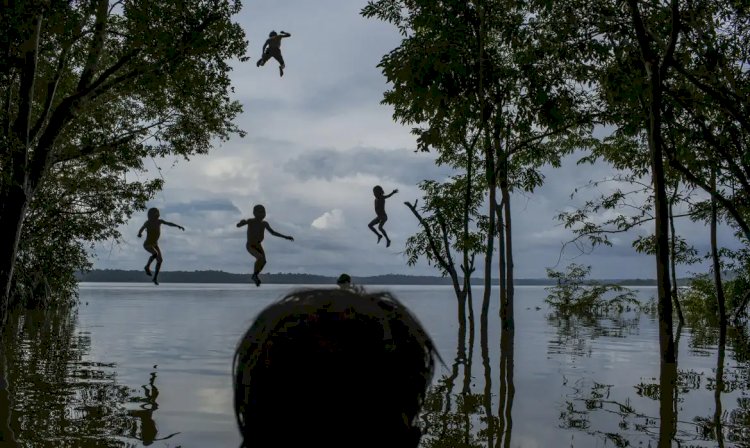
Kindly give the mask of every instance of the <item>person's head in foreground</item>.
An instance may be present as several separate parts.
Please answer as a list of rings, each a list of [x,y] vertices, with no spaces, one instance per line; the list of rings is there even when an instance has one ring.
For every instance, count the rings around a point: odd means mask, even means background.
[[[233,371],[235,412],[243,440],[241,447],[331,446],[414,448],[418,446],[421,434],[416,421],[433,374],[436,352],[431,340],[421,325],[408,309],[388,293],[365,294],[342,289],[321,289],[294,292],[263,310],[241,339],[234,356]]]
[[[348,274],[344,273],[339,276],[337,280],[337,284],[340,288],[344,289],[351,288],[351,278]]]

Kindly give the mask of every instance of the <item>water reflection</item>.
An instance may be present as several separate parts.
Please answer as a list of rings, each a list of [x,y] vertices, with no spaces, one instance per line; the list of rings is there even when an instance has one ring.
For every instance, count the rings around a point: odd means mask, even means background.
[[[661,360],[658,378],[643,379],[628,393],[625,385],[604,384],[585,376],[579,378],[570,385],[571,391],[560,414],[560,424],[562,428],[582,431],[619,447],[634,446],[689,446],[750,447],[750,416],[746,392],[750,387],[748,357],[748,334],[746,328],[721,328],[706,326],[707,321],[701,321],[699,326],[689,328],[689,354],[716,357],[712,376],[699,369],[678,369],[679,359],[672,363]],[[615,331],[607,330],[609,337],[624,337],[637,326],[637,319],[623,319],[617,316],[601,316],[595,319],[554,315],[548,321],[556,327],[559,339],[553,342],[552,347],[569,343],[574,347],[566,353],[584,356],[591,351],[584,348],[594,338],[602,335],[602,326],[610,327],[614,321],[624,324],[625,328]],[[680,354],[680,337],[684,338],[682,328],[678,326],[674,349]],[[728,352],[733,363],[728,366],[726,359]],[[656,359],[659,353],[643,353]],[[570,324],[572,319],[585,325]]]
[[[471,448],[480,447],[495,448],[510,447],[512,428],[512,407],[515,388],[513,381],[513,362],[514,334],[513,330],[502,331],[500,342],[500,363],[497,371],[499,394],[493,396],[493,374],[490,353],[488,323],[487,317],[483,316],[480,322],[480,350],[482,361],[482,372],[483,384],[480,393],[472,382],[471,357],[473,350],[473,337],[469,337],[469,346],[467,351],[466,342],[466,326],[460,323],[456,356],[451,366],[450,373],[443,376],[428,393],[422,415],[426,431],[421,446],[427,448]],[[456,381],[462,373],[462,388],[456,391]],[[493,400],[498,397],[498,411],[494,411]]]
[[[2,355],[0,359],[0,437],[3,447],[89,447],[129,447],[152,444],[157,439],[157,427],[153,415],[157,408],[156,372],[152,372],[148,385],[143,386],[145,397],[137,397],[138,390],[116,383],[115,364],[87,361],[91,341],[88,333],[76,331],[76,312],[67,308],[45,311],[23,311],[10,314],[2,340]],[[137,410],[127,409],[136,405]]]

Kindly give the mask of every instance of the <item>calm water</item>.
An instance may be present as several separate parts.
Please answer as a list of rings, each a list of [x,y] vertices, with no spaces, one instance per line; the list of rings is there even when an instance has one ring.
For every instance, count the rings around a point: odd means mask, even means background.
[[[230,369],[233,350],[240,335],[263,307],[293,287],[267,284],[258,289],[244,285],[176,285],[100,284],[81,284],[81,303],[75,314],[29,314],[15,319],[0,361],[0,374],[9,378],[9,393],[0,387],[0,429],[15,436],[19,446],[236,447],[239,442],[232,409]],[[630,312],[614,318],[562,318],[551,312],[543,302],[546,293],[543,287],[516,287],[516,331],[513,341],[506,339],[501,348],[497,301],[494,296],[484,345],[479,319],[481,288],[474,289],[476,332],[462,336],[456,317],[456,301],[449,286],[395,286],[390,289],[416,314],[433,338],[446,365],[439,367],[422,416],[429,433],[423,440],[424,447],[551,447],[656,446],[663,423],[659,416],[663,390],[659,387],[658,327],[652,316]],[[750,446],[750,367],[746,332],[730,331],[723,364],[723,385],[716,394],[717,358],[717,333],[701,325],[683,328],[679,341],[678,379],[673,401],[665,404],[677,414],[676,431],[680,446]],[[640,288],[638,294],[644,300],[655,294],[654,288]]]

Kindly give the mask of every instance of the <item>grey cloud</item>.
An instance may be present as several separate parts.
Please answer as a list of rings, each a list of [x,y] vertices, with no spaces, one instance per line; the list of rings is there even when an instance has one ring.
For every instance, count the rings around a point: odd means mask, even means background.
[[[202,200],[196,200],[188,202],[168,205],[160,209],[162,214],[174,213],[183,214],[191,214],[210,211],[229,212],[238,213],[239,210],[231,201],[223,199],[206,199]]]
[[[360,174],[389,178],[403,184],[415,184],[426,178],[439,178],[447,176],[452,172],[449,168],[435,166],[431,155],[416,153],[410,150],[383,150],[372,148],[358,148],[346,151],[339,151],[327,149],[311,150],[287,162],[284,166],[285,170],[302,180],[321,178],[330,181],[337,177],[342,177]]]

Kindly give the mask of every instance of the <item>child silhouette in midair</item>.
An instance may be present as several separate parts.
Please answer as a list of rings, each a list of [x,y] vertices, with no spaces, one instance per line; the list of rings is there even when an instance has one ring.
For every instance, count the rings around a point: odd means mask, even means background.
[[[252,280],[255,282],[256,286],[260,286],[261,282],[258,276],[267,262],[264,250],[261,244],[264,238],[264,233],[266,229],[274,236],[294,241],[293,237],[281,234],[273,230],[268,223],[264,220],[266,213],[264,206],[259,204],[253,208],[253,212],[254,218],[247,220],[243,219],[236,225],[238,228],[247,225],[247,238],[246,249],[256,259],[252,276]]]
[[[158,276],[163,260],[162,254],[158,245],[158,241],[160,234],[162,224],[178,228],[184,231],[184,227],[173,223],[162,220],[158,208],[150,208],[147,213],[148,219],[139,230],[138,237],[140,238],[144,229],[146,232],[146,239],[143,245],[144,249],[151,254],[145,267],[145,271],[148,276],[152,275],[150,267],[152,262],[156,259],[156,266],[153,278],[154,284],[158,285]]]
[[[391,194],[385,195],[382,187],[378,185],[373,188],[373,192],[375,197],[374,206],[375,206],[376,218],[371,221],[368,226],[378,237],[377,243],[379,243],[384,235],[386,239],[386,247],[390,246],[391,242],[386,233],[383,226],[387,220],[387,215],[385,212],[385,200],[398,192],[397,188],[390,193]],[[382,235],[374,228],[375,224],[379,224],[378,227]]]
[[[261,59],[259,59],[256,65],[258,68],[262,66],[272,57],[276,59],[280,64],[279,69],[280,76],[283,76],[285,65],[280,48],[282,38],[291,37],[289,33],[282,31],[278,35],[275,31],[271,31],[268,38],[265,42],[263,46]]]

